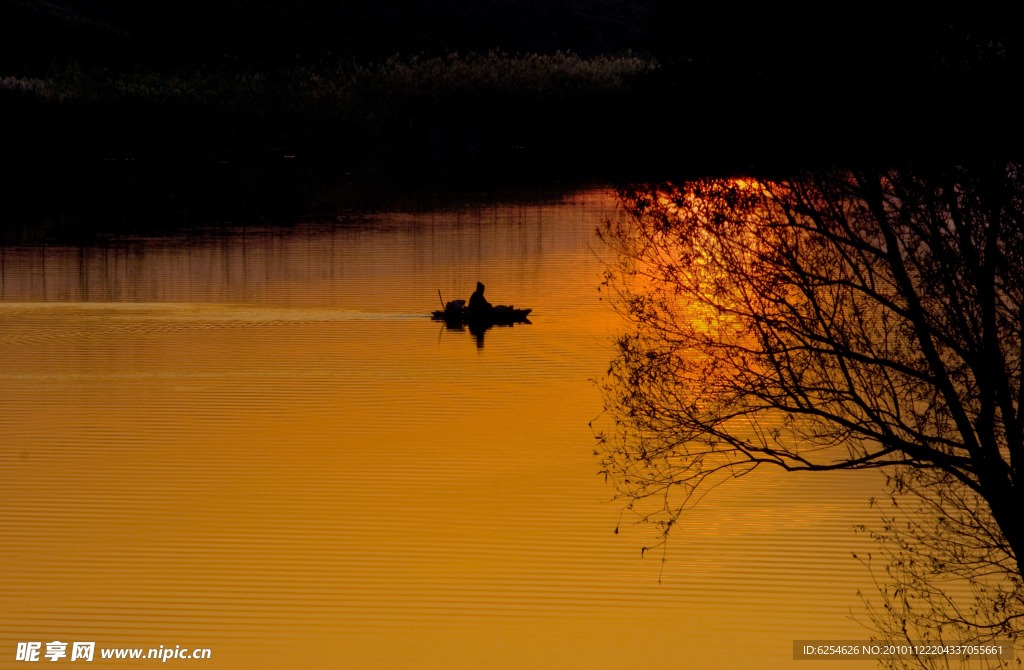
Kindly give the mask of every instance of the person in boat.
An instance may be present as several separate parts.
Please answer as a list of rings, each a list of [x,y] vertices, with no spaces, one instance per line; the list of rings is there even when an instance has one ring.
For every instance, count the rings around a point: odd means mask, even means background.
[[[476,290],[471,297],[467,309],[470,314],[476,316],[488,315],[492,313],[493,307],[484,297],[484,285],[478,281]]]

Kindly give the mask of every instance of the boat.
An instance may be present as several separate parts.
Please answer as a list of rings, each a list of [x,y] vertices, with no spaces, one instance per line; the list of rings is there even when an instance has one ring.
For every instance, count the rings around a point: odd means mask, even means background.
[[[450,325],[468,324],[473,325],[510,325],[516,323],[529,323],[528,316],[533,309],[518,309],[513,306],[497,305],[484,312],[476,312],[468,310],[463,299],[447,302],[444,310],[436,310],[432,312],[432,319],[444,321]]]

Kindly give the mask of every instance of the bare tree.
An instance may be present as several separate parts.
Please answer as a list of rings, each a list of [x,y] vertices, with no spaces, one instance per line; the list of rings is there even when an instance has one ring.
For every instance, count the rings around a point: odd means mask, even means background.
[[[1024,416],[1020,407],[1024,278],[1024,178],[1018,166],[1001,164],[969,169],[817,172],[786,180],[711,180],[635,188],[621,193],[632,220],[607,224],[601,233],[618,253],[604,284],[632,327],[621,339],[603,390],[617,427],[599,436],[604,474],[613,479],[627,506],[661,527],[663,541],[682,512],[712,486],[766,465],[798,470],[885,469],[897,500],[912,517],[889,516],[875,536],[882,544],[895,590],[884,592],[876,623],[885,634],[914,632],[973,631],[973,637],[1020,636],[1024,611],[1020,578],[1024,561],[1024,497],[1020,477],[1024,461]],[[944,601],[939,583],[946,577],[964,580],[983,599],[972,609]]]
[[[982,499],[974,492],[937,470],[909,470],[895,473],[889,479],[893,494],[879,529],[858,528],[878,541],[885,576],[881,576],[872,564],[871,555],[860,557],[875,579],[877,594],[864,596],[870,623],[881,638],[888,640],[954,640],[981,644],[998,639],[1020,641],[1024,608],[1024,590],[1003,537]],[[883,665],[890,668],[949,668],[956,659],[928,656],[887,658]],[[976,663],[974,667],[1008,667],[1015,664],[1005,659]]]

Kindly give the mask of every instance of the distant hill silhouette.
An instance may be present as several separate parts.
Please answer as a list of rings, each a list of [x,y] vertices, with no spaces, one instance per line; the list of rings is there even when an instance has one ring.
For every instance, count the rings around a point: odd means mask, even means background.
[[[504,51],[550,53],[560,50],[589,55],[648,49],[652,30],[653,0],[115,0],[0,0],[0,62],[7,74],[22,74],[48,67],[53,60],[114,67],[132,66],[140,61],[152,66],[200,62],[222,62],[228,65],[288,65],[298,61],[348,59],[380,60],[394,54]]]

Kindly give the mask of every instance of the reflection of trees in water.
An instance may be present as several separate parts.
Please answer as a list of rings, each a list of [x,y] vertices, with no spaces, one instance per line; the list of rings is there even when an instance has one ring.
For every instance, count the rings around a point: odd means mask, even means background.
[[[876,534],[889,566],[883,605],[871,610],[878,632],[890,637],[964,639],[1021,638],[1024,605],[1020,568],[1024,565],[1024,499],[1019,476],[1024,463],[1024,417],[1021,412],[1021,303],[1024,298],[1024,183],[1016,165],[970,169],[870,172],[819,172],[788,181],[716,180],[638,188],[622,193],[632,221],[606,225],[603,236],[619,253],[605,284],[632,327],[621,339],[604,388],[616,429],[600,436],[604,468],[629,508],[660,526],[663,541],[682,512],[709,487],[767,464],[790,470],[885,469],[898,507]],[[974,602],[955,601],[942,583],[957,579],[974,589]]]

